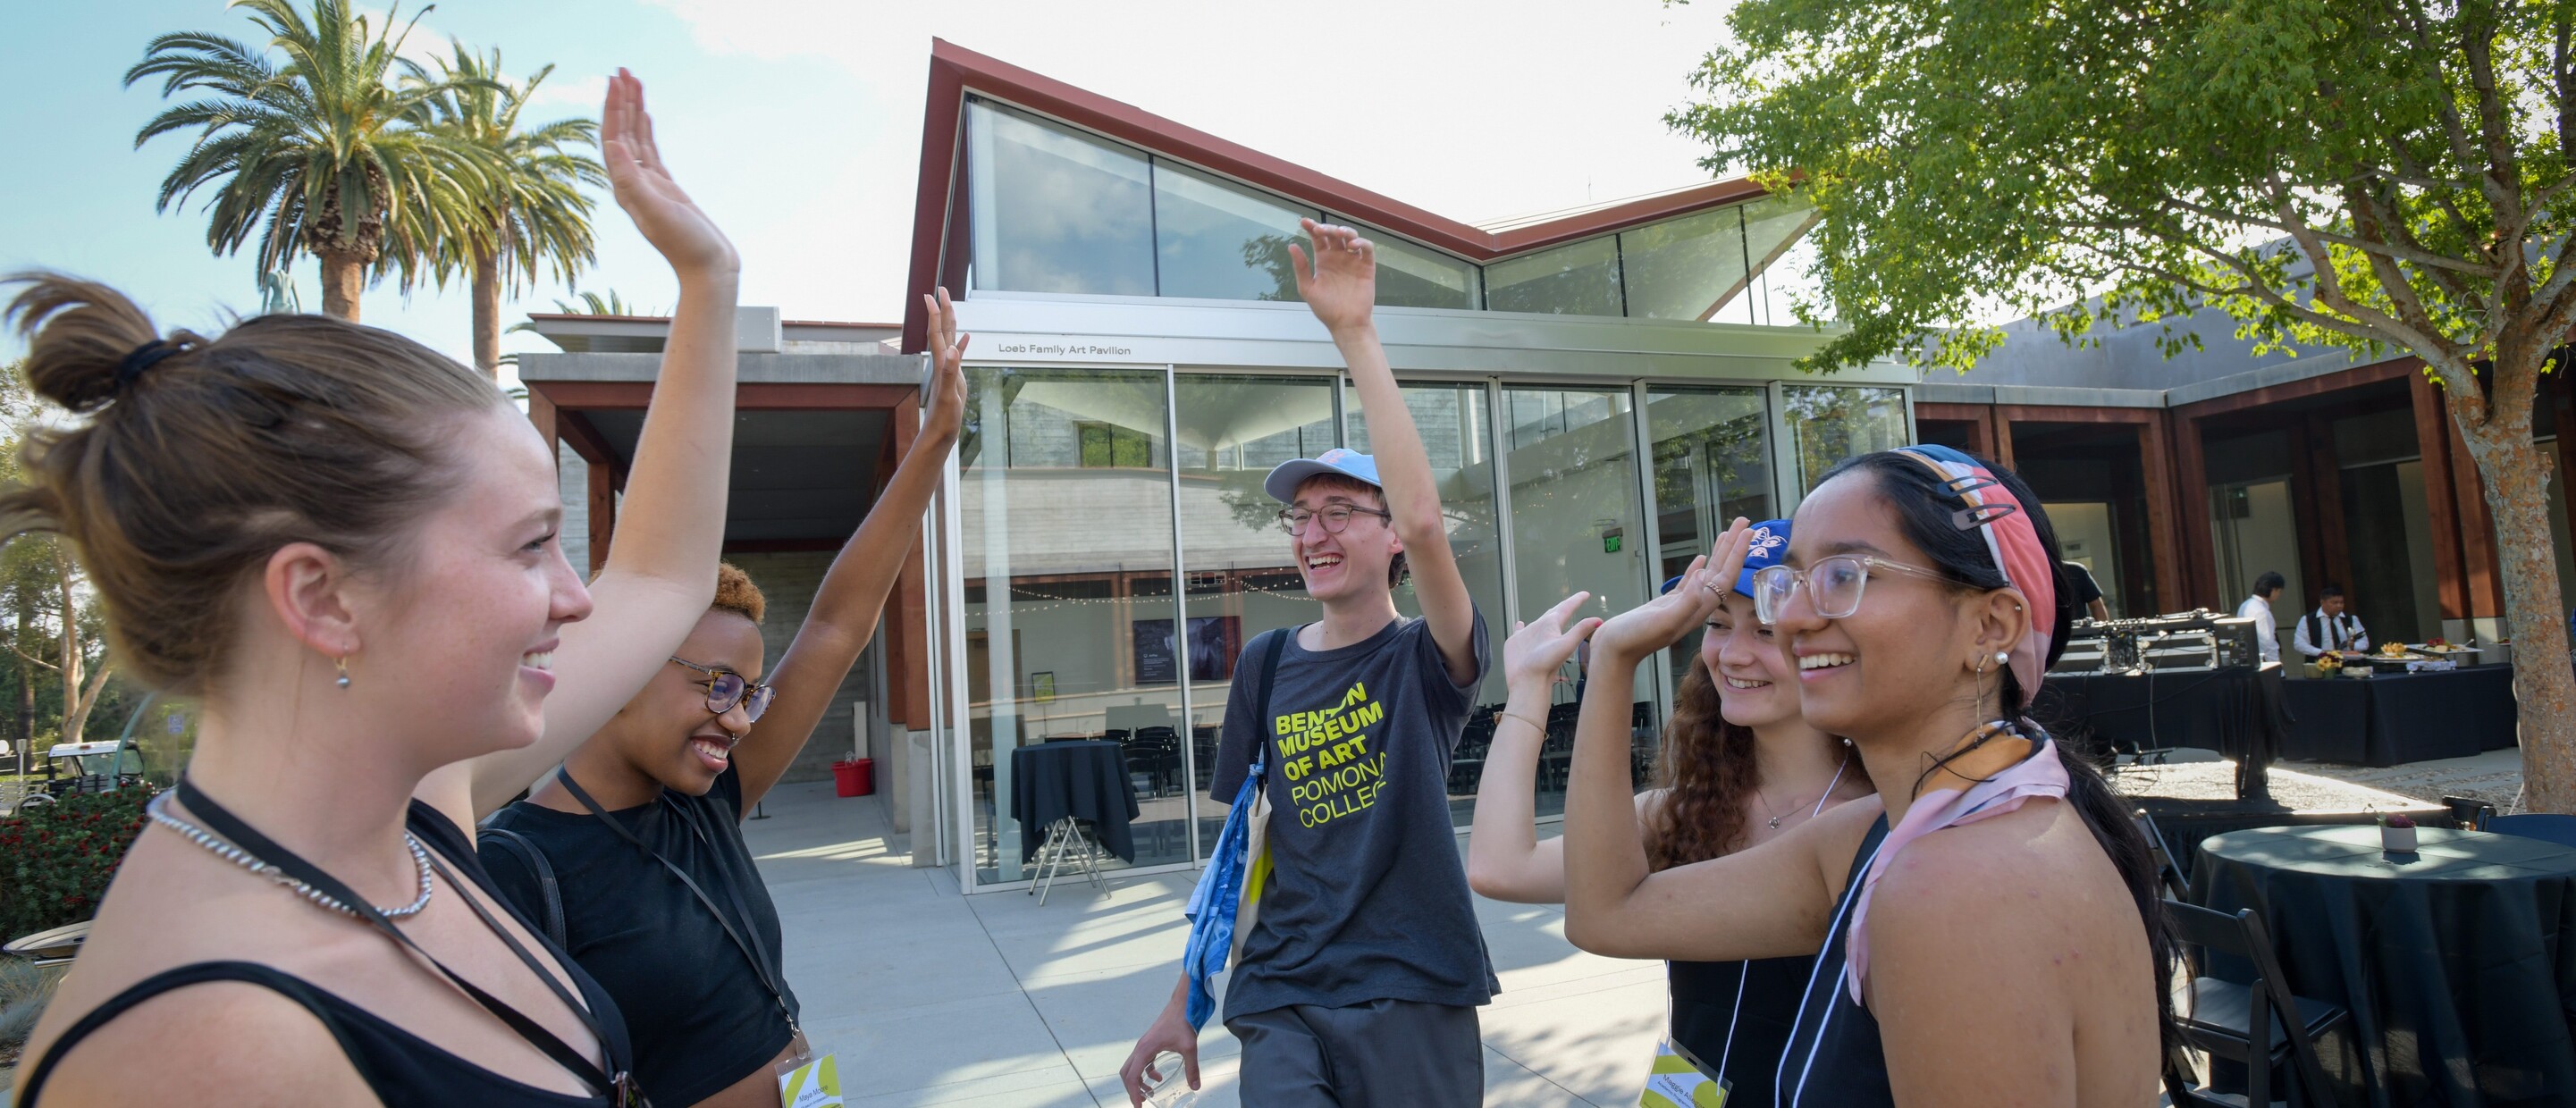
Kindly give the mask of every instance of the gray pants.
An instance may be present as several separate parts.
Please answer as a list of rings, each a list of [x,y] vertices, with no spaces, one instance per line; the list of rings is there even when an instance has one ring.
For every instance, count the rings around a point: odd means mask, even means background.
[[[1242,1108],[1476,1108],[1483,1100],[1484,1072],[1477,1009],[1399,1000],[1380,1000],[1337,1009],[1298,1004],[1230,1019],[1225,1025],[1242,1043],[1239,1102]]]

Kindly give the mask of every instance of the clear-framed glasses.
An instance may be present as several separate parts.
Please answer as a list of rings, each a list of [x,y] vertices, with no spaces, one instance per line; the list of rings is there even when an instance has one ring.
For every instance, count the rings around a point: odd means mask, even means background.
[[[1784,565],[1771,565],[1756,572],[1752,581],[1757,618],[1764,624],[1775,624],[1791,598],[1804,586],[1818,615],[1826,620],[1850,617],[1858,608],[1871,572],[1885,572],[1948,583],[1950,579],[1945,573],[1865,555],[1834,555],[1819,560],[1803,571]]]
[[[1355,515],[1369,515],[1378,517],[1383,521],[1391,521],[1392,516],[1390,511],[1334,503],[1317,512],[1298,508],[1284,509],[1277,514],[1278,522],[1289,535],[1301,537],[1305,534],[1311,521],[1320,519],[1326,532],[1336,534],[1344,532]]]
[[[706,706],[712,714],[723,715],[738,704],[742,704],[747,721],[757,721],[765,711],[774,696],[775,686],[753,683],[742,675],[731,670],[701,665],[671,656],[668,661],[708,676]]]

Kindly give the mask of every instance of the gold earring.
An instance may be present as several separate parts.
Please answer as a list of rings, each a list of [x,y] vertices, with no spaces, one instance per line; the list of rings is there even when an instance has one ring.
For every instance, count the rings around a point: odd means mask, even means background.
[[[347,667],[346,656],[335,659],[335,666],[337,673],[335,684],[339,688],[344,690],[350,687],[351,681]]]
[[[1981,656],[1974,671],[1976,675],[1981,677],[1986,670],[1988,664],[1988,660]]]

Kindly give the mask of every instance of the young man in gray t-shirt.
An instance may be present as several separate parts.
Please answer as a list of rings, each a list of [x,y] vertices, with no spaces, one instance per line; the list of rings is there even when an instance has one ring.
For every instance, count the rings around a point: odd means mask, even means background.
[[[1259,916],[1229,977],[1222,1018],[1243,1044],[1238,1096],[1245,1108],[1378,1105],[1475,1106],[1483,1099],[1482,1052],[1475,1009],[1498,991],[1455,844],[1444,782],[1488,657],[1487,634],[1450,549],[1430,464],[1374,329],[1374,247],[1351,229],[1304,222],[1315,256],[1291,245],[1300,295],[1335,340],[1360,398],[1377,456],[1339,450],[1282,464],[1267,479],[1308,593],[1322,605],[1321,620],[1264,634],[1246,644],[1238,663],[1210,794],[1230,803],[1256,756],[1267,764],[1269,873],[1262,886]],[[1146,1066],[1161,1051],[1181,1054],[1191,1087],[1198,1087],[1197,1038],[1185,1017],[1186,978],[1121,1069],[1132,1102],[1142,1102]],[[1266,720],[1256,720],[1261,663],[1275,635],[1286,635]],[[1409,570],[1423,618],[1401,619],[1391,590]]]

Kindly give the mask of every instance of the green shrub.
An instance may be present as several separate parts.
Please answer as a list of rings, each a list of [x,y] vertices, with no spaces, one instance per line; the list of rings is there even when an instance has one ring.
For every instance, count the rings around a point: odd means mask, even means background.
[[[0,941],[91,918],[120,860],[146,821],[143,808],[152,791],[128,787],[111,793],[67,796],[54,804],[22,809],[12,817],[0,818]]]

